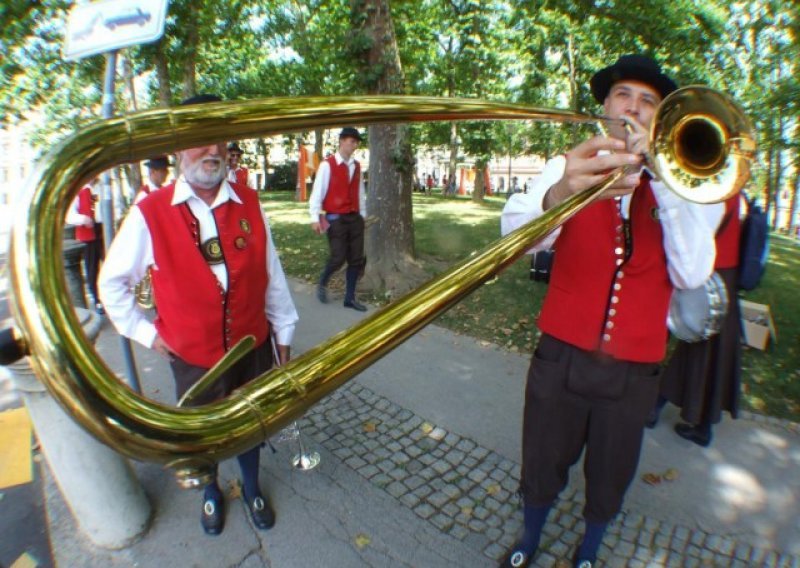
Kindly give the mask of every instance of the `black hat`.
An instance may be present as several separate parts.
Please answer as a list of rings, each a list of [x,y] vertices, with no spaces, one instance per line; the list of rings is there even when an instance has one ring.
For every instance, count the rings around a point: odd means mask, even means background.
[[[182,101],[179,105],[188,105],[201,104],[213,102],[221,102],[222,100],[220,96],[213,94],[200,94],[188,98]]]
[[[610,91],[611,87],[617,82],[624,80],[633,80],[640,81],[652,87],[661,94],[662,99],[678,88],[673,80],[664,74],[656,61],[647,56],[635,54],[622,55],[614,64],[601,70],[594,74],[590,81],[591,90],[595,98],[599,103],[603,104]]]
[[[153,169],[166,169],[170,166],[168,157],[164,155],[161,156],[153,157],[144,163],[145,167]]]
[[[236,142],[232,142],[228,144],[227,149],[228,152],[235,152],[241,155],[241,154],[245,153],[243,151]]]
[[[360,141],[362,140],[361,135],[357,129],[352,127],[344,127],[341,131],[339,135],[339,139],[346,138],[354,138]]]

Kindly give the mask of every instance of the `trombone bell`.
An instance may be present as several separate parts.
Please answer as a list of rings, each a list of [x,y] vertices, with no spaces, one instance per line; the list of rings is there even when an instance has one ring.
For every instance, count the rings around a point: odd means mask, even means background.
[[[755,154],[755,144],[752,126],[741,108],[727,95],[703,86],[691,86],[677,90],[666,97],[659,106],[651,124],[651,153],[649,161],[656,173],[671,190],[683,198],[698,203],[713,203],[722,201],[740,192],[750,176],[750,166]]]

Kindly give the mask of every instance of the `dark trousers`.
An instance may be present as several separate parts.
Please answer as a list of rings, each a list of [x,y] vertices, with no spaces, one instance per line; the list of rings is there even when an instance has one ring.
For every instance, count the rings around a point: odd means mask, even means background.
[[[220,376],[214,384],[192,402],[191,406],[200,406],[225,397],[235,389],[247,383],[256,377],[272,368],[273,364],[273,357],[269,339],[245,355],[231,368]],[[170,363],[175,381],[177,400],[209,370],[209,369],[190,365],[176,356]]]
[[[364,218],[358,213],[351,213],[341,215],[332,221],[327,231],[330,253],[329,257],[320,279],[320,285],[326,286],[331,276],[347,262],[348,266],[361,270],[365,264],[364,247]]]
[[[657,399],[660,365],[617,361],[600,354],[583,351],[547,335],[543,335],[532,358],[527,380],[523,429],[523,456],[521,489],[526,505],[538,507],[551,504],[567,483],[569,467],[576,463],[585,447],[584,471],[586,480],[585,520],[595,523],[610,522],[620,510],[625,493],[635,474],[640,454],[645,418]]]
[[[99,302],[98,290],[97,285],[100,264],[104,257],[104,242],[101,223],[94,226],[95,232],[95,239],[91,241],[84,241],[85,248],[83,258],[87,281],[86,286],[89,294],[93,302]]]

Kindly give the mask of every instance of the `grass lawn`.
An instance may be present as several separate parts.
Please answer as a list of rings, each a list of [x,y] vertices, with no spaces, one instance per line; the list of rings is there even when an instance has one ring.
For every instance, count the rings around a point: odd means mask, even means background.
[[[749,300],[770,305],[779,341],[770,345],[767,351],[745,348],[743,354],[743,408],[796,421],[800,415],[800,311],[796,288],[800,282],[800,241],[776,234],[772,236],[769,263],[766,274],[759,288],[742,296]],[[524,257],[498,277],[482,287],[437,319],[436,323],[452,330],[500,345],[513,352],[531,353],[537,336],[535,318],[546,290],[546,285],[531,282],[528,277],[529,257]],[[499,237],[499,216],[505,201],[504,197],[489,197],[482,205],[465,198],[445,199],[438,195],[429,196],[414,194],[414,218],[417,256],[423,267],[433,275],[493,241]],[[307,204],[293,202],[293,194],[282,192],[262,194],[285,269],[289,275],[314,283],[327,256],[327,240],[310,232]]]

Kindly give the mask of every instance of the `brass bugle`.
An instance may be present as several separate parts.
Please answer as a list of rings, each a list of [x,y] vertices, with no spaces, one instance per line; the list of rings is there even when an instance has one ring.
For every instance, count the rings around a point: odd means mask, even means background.
[[[425,325],[523,255],[527,249],[601,194],[621,173],[549,210],[545,215],[476,253],[427,283],[280,368],[267,372],[226,398],[201,407],[181,408],[161,404],[136,394],[117,379],[84,336],[67,293],[61,249],[65,213],[84,180],[114,166],[155,155],[226,140],[356,124],[479,119],[519,119],[593,123],[597,117],[566,111],[484,101],[419,97],[355,97],[284,98],[209,104],[148,111],[99,122],[83,129],[53,149],[33,172],[18,203],[27,220],[12,227],[10,257],[13,314],[18,327],[8,334],[18,349],[31,356],[32,368],[59,404],[92,435],[128,457],[164,464],[175,469],[181,485],[189,487],[207,483],[213,464],[249,449],[300,416],[315,403],[405,341]],[[708,186],[715,199],[739,191],[749,172],[748,131],[735,131],[735,125],[746,121],[744,117],[718,125],[715,116],[691,117],[695,130],[709,131],[708,143],[714,145],[715,167],[709,167],[708,151],[703,150],[701,164],[694,164],[695,149],[678,148],[666,164],[686,160],[688,168],[697,166],[705,181],[690,192],[695,200],[703,201],[703,186]],[[659,168],[665,148],[674,143],[654,137],[651,149],[653,167]],[[659,115],[673,112],[667,97],[659,108]],[[715,94],[731,107],[739,108],[724,95]],[[650,132],[658,130],[657,117]]]

